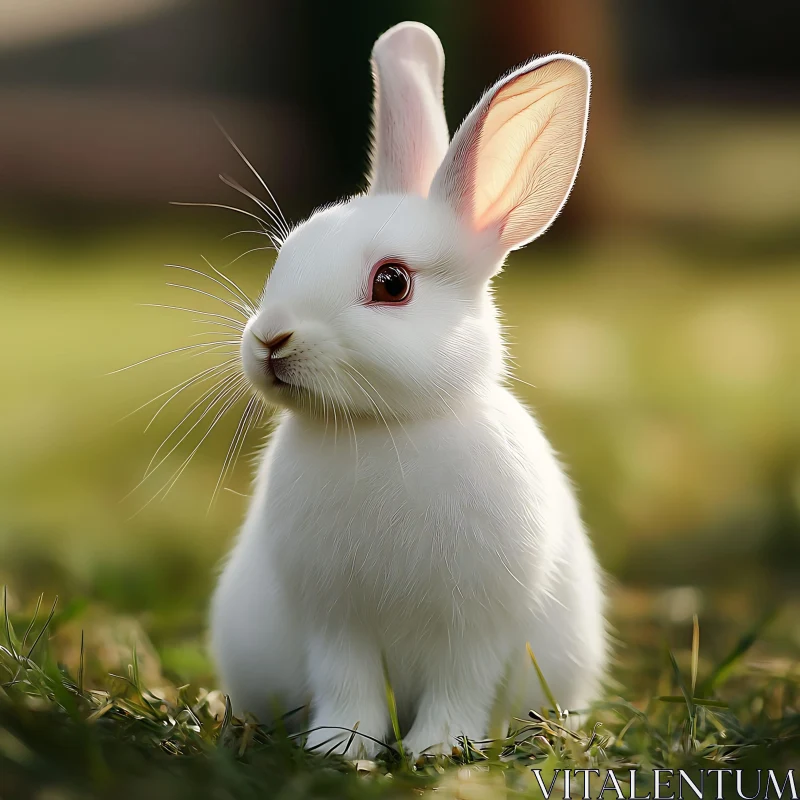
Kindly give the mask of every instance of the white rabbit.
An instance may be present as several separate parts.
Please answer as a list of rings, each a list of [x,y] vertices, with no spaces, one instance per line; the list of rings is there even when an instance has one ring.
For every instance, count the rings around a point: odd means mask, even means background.
[[[542,234],[558,214],[575,180],[585,139],[591,74],[583,61],[560,53],[528,62],[491,87],[449,142],[442,101],[444,58],[438,37],[423,24],[402,23],[379,38],[373,52],[375,95],[372,177],[368,193],[320,210],[291,232],[281,247],[257,314],[249,320],[240,346],[244,373],[264,399],[285,408],[261,462],[246,522],[222,573],[212,604],[210,641],[221,679],[237,711],[252,711],[264,722],[275,713],[311,702],[309,748],[330,740],[349,756],[371,755],[393,740],[382,663],[387,663],[408,753],[448,751],[457,737],[486,738],[494,705],[508,699],[507,719],[548,704],[525,649],[528,642],[561,706],[581,709],[596,697],[607,659],[600,574],[568,480],[536,422],[505,386],[504,345],[490,286],[509,252]]]

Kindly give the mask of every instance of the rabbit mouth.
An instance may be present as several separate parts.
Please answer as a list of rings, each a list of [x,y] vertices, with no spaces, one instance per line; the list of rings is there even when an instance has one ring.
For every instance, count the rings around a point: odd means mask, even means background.
[[[280,372],[284,370],[287,359],[283,358],[267,358],[265,361],[265,371],[269,379],[273,386],[287,386],[291,385],[285,378],[281,376]]]
[[[292,381],[289,368],[290,362],[290,358],[280,358],[276,359],[267,359],[264,364],[263,373],[265,377],[268,389],[272,393],[276,393],[284,396],[288,394],[294,397],[299,396],[308,392],[306,388]]]

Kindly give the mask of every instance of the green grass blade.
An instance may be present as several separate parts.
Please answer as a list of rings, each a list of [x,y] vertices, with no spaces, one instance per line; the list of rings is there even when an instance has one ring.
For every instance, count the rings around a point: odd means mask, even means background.
[[[233,717],[231,700],[229,695],[225,694],[225,704],[223,718],[219,728],[216,743],[217,748],[221,749],[231,747],[233,738],[229,733]]]
[[[693,705],[714,708],[728,708],[728,703],[721,701],[713,700],[702,698],[693,698]],[[676,704],[686,704],[686,697],[682,695],[669,695],[667,696],[657,696],[655,699],[661,702]]]
[[[562,710],[556,700],[545,678],[532,649],[530,643],[526,643],[526,649],[536,671],[540,684],[545,695],[550,703],[552,708],[560,719],[563,715]]]
[[[759,621],[739,639],[733,648],[717,665],[701,685],[697,695],[703,697],[711,693],[714,689],[725,681],[733,669],[743,656],[748,652],[767,626],[774,618],[777,612],[777,608],[772,608],[758,620]]]
[[[44,593],[40,593],[37,599],[35,610],[30,622],[22,638],[21,647],[24,650],[28,637],[35,625],[41,606],[44,597]]]
[[[80,695],[84,696],[85,656],[84,645],[85,647],[84,631],[82,629],[81,634],[80,652],[78,674],[78,686]]]
[[[693,632],[691,658],[691,685],[692,697],[695,697],[699,663],[699,622],[697,614],[693,615]]]
[[[30,659],[37,645],[47,631],[54,616],[59,597],[56,595],[50,612],[44,624],[29,650],[26,657]]]
[[[3,597],[4,619],[6,639],[6,644],[16,660],[19,655],[16,649],[14,631],[11,623],[8,609],[7,586],[4,585],[3,590]]]
[[[667,652],[674,676],[687,707],[690,716],[693,717],[695,710],[693,697],[686,685],[672,650],[668,648]]]
[[[387,659],[384,652],[381,657],[383,670],[385,691],[393,732],[401,758],[405,761],[405,752],[401,737],[401,732],[398,714],[395,694],[391,684]]]

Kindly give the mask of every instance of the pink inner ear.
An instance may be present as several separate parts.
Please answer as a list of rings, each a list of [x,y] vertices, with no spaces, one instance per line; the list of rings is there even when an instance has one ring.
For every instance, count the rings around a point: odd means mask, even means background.
[[[527,76],[523,76],[494,99],[489,108],[478,144],[476,179],[476,208],[484,207],[476,221],[480,228],[501,218],[505,223],[505,216],[515,208],[521,196],[525,194],[525,179],[532,171],[530,162],[535,146],[552,121],[553,113],[532,113],[532,107],[542,98],[523,88],[515,93],[518,84],[524,84]],[[528,118],[515,125],[515,118],[526,113]]]
[[[573,181],[583,144],[586,107],[585,73],[570,61],[553,61],[512,81],[500,90],[490,104],[478,145],[475,202],[476,222],[481,228],[499,220],[502,224],[501,240],[513,247],[519,239],[527,239],[548,226],[565,200]]]
[[[487,94],[456,135],[445,163],[436,180],[436,193],[446,197],[477,231],[494,231],[503,249],[513,249],[536,237],[548,227],[564,203],[573,183],[582,152],[588,107],[589,73],[584,63],[568,56],[554,56],[526,65]]]

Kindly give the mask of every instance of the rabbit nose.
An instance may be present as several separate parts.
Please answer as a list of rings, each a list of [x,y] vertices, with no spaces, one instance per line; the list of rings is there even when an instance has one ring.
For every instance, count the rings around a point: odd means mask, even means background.
[[[276,351],[277,351],[290,340],[293,335],[293,332],[282,332],[263,342],[263,343],[269,350],[269,359],[273,358]]]

